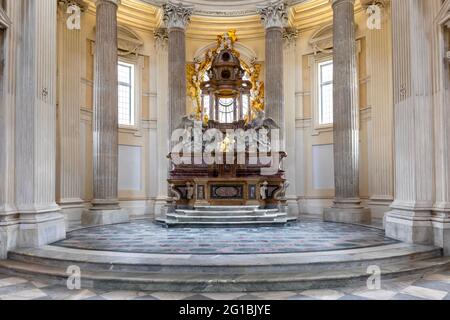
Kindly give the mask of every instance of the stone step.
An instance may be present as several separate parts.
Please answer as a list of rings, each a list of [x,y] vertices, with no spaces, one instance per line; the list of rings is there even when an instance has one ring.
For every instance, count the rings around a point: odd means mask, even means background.
[[[411,262],[437,258],[442,256],[442,249],[433,247],[398,243],[383,246],[355,249],[318,252],[284,253],[272,254],[196,254],[192,255],[174,254],[153,254],[114,252],[76,249],[53,246],[46,246],[39,248],[15,250],[9,253],[9,259],[14,261],[45,266],[66,268],[72,265],[78,265],[82,270],[99,271],[144,272],[157,272],[170,274],[193,273],[241,274],[262,273],[280,273],[322,271],[344,269],[351,269],[373,265],[381,265]]]
[[[286,223],[287,221],[287,214],[275,214],[259,216],[206,216],[187,216],[175,214],[167,214],[167,221],[173,220],[178,222],[185,223],[211,222],[227,223],[232,222],[271,222],[280,221]]]
[[[207,205],[209,206],[195,206],[194,210],[201,211],[217,211],[221,212],[226,211],[252,211],[256,210],[260,208],[261,207],[257,205],[241,206],[211,206]]]
[[[174,227],[183,228],[246,228],[250,227],[254,228],[259,227],[281,227],[285,226],[288,221],[285,219],[278,220],[276,219],[269,221],[208,221],[186,222],[181,222],[174,219],[164,219],[164,225],[169,228],[176,228]]]
[[[189,216],[242,216],[246,215],[251,216],[249,215],[256,216],[262,216],[268,214],[278,213],[280,211],[277,209],[252,210],[246,210],[224,211],[210,211],[190,210],[178,209],[174,212],[184,215]]]
[[[198,273],[186,274],[165,274],[160,272],[146,273],[108,271],[82,271],[81,278],[81,288],[89,288],[113,290],[158,291],[181,292],[239,292],[303,290],[329,288],[344,287],[355,285],[361,285],[367,282],[369,275],[366,268],[354,268],[350,269],[289,273],[219,274]],[[0,272],[25,277],[35,281],[39,280],[61,285],[67,285],[68,275],[65,268],[46,266],[10,260],[2,260],[0,264]],[[381,275],[384,280],[404,275],[421,274],[432,271],[437,271],[450,266],[450,258],[437,258],[429,260],[408,262],[381,266]]]

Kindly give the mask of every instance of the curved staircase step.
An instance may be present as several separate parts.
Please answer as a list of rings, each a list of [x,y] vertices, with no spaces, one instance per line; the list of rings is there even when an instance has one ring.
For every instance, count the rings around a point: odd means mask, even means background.
[[[148,291],[208,292],[233,292],[291,290],[300,290],[341,287],[365,283],[369,277],[366,268],[353,268],[355,269],[334,270],[293,273],[275,274],[270,273],[252,274],[185,274],[143,273],[106,271],[83,271],[81,277],[81,283],[84,288]],[[20,276],[37,278],[54,283],[65,285],[68,278],[65,268],[38,265],[15,261],[0,261],[0,271]],[[435,259],[386,265],[381,267],[381,274],[384,279],[405,275],[416,274],[439,270],[450,265],[450,258],[439,258]]]

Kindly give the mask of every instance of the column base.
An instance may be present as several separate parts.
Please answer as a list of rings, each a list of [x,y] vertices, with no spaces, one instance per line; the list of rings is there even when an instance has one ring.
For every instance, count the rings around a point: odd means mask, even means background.
[[[287,212],[289,217],[296,218],[298,218],[300,213],[299,205],[298,204],[298,200],[296,196],[286,196]]]
[[[387,213],[385,219],[385,226],[386,236],[394,239],[413,244],[424,244],[429,245],[434,243],[433,235],[433,229],[430,215],[421,215],[413,211],[394,210]]]
[[[18,236],[17,245],[21,248],[38,247],[56,242],[66,238],[66,228],[64,216],[58,211],[54,212],[42,213],[33,213],[21,214],[20,218],[20,222],[18,230]]]
[[[0,260],[8,259],[7,258],[8,251],[17,247],[17,242],[19,226],[17,223],[11,224],[0,225]]]
[[[434,239],[434,245],[443,248],[443,252],[445,256],[450,256],[450,212],[446,213],[437,213],[432,219],[432,223]]]
[[[82,220],[82,225],[85,226],[109,225],[114,224],[125,223],[130,221],[129,213],[121,209],[114,209],[116,210],[108,209],[91,209],[83,211]]]
[[[163,219],[164,220],[168,211],[168,202],[169,198],[167,197],[159,197],[155,200],[154,209],[155,220],[159,220]]]
[[[87,209],[83,203],[79,203],[77,204],[60,204],[61,210],[61,212],[65,218],[66,228],[67,229],[69,229],[80,224],[81,224],[83,212]]]
[[[326,222],[347,223],[350,224],[371,224],[371,213],[370,209],[366,208],[346,208],[332,207],[324,209],[323,214],[323,220]]]

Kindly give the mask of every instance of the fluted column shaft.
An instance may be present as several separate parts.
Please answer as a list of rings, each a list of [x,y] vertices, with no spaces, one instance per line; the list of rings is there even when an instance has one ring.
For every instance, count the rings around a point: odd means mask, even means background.
[[[371,108],[371,128],[372,132],[370,152],[370,205],[389,205],[393,201],[394,189],[394,174],[393,157],[394,129],[393,94],[392,87],[393,83],[392,76],[392,45],[390,12],[390,4],[387,3],[382,9],[382,24],[381,29],[369,30],[366,37],[367,51],[368,55],[367,60],[367,67],[370,78],[368,86],[368,103]],[[366,5],[371,5],[372,1],[366,0]]]
[[[22,2],[20,14],[22,20],[21,29],[17,31],[21,36],[18,47],[16,75],[15,120],[15,196],[17,210],[20,214],[20,223],[17,244],[21,247],[32,247],[54,242],[65,237],[65,229],[64,220],[55,201],[56,145],[56,58],[57,3],[52,0],[29,0]]]
[[[94,109],[93,142],[94,148],[93,152],[94,164],[94,198],[93,202],[94,209],[118,209],[118,92],[118,70],[117,65],[118,61],[117,50],[117,18],[118,0],[96,0],[96,36],[94,82]]]
[[[81,62],[81,30],[71,30],[67,28],[66,19],[67,5],[61,4],[59,10],[58,33],[58,64],[59,68],[58,77],[58,94],[57,131],[58,135],[57,154],[57,180],[56,197],[59,204],[68,207],[81,206],[82,202],[81,197],[81,181],[80,134],[81,83],[81,70],[79,66]]]
[[[172,133],[181,122],[182,118],[186,113],[186,90],[187,86],[186,81],[186,50],[185,31],[194,8],[185,6],[180,3],[176,4],[169,2],[163,6],[164,15],[163,19],[168,30],[168,65],[169,101],[169,139]]]
[[[284,144],[283,140],[284,134],[284,72],[283,33],[284,27],[287,22],[287,13],[285,5],[283,1],[278,1],[266,7],[260,8],[258,11],[261,16],[261,20],[265,27],[265,69],[265,110],[267,118],[272,118],[280,127],[280,137],[281,141],[280,146],[284,149]]]
[[[392,211],[386,215],[386,232],[387,236],[407,242],[414,243],[431,244],[436,239],[432,229],[431,218],[431,211],[435,197],[434,192],[434,159],[433,100],[432,40],[431,36],[435,15],[432,11],[431,0],[397,0],[392,2],[393,56],[393,64],[395,120],[395,199],[392,205]]]
[[[171,134],[181,122],[182,118],[186,113],[186,89],[187,87],[185,74],[186,72],[186,51],[185,30],[181,28],[169,28],[168,33],[169,31],[168,51],[169,55],[168,65],[169,69],[168,75],[169,91],[169,106],[170,110],[169,114],[170,132]]]
[[[334,83],[334,154],[335,176],[335,206],[360,205],[359,192],[359,136],[358,93],[355,37],[354,0],[333,0],[333,23],[334,33],[333,37]]]
[[[284,88],[283,84],[284,80],[283,75],[284,60],[283,49],[283,30],[281,26],[279,27],[271,27],[266,29],[265,43],[266,59],[266,71],[265,94],[266,116],[273,119],[282,128],[284,128]]]

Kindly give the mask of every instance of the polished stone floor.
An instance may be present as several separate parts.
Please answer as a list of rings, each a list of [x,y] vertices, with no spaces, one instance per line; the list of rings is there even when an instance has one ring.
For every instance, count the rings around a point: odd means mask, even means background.
[[[247,254],[292,253],[326,251],[372,247],[396,243],[396,241],[385,237],[383,230],[366,226],[330,223],[316,221],[296,222],[284,227],[224,228],[180,228],[168,229],[147,220],[138,220],[130,223],[81,229],[69,232],[66,240],[55,243],[54,245],[63,247],[81,249],[141,253],[190,254]]]
[[[381,281],[381,290],[370,290],[365,287],[341,288],[335,288],[316,290],[272,292],[232,293],[204,293],[200,294],[172,292],[107,291],[102,291],[90,289],[70,290],[63,286],[49,284],[37,281],[31,281],[20,277],[16,277],[0,274],[0,300],[450,300],[450,270],[434,273],[430,273],[423,276],[406,276],[391,280]]]

